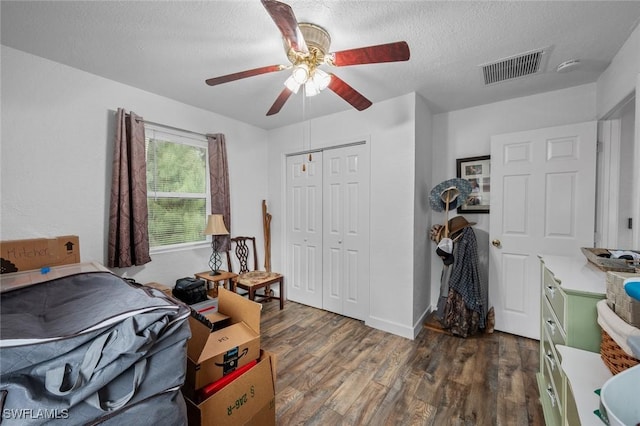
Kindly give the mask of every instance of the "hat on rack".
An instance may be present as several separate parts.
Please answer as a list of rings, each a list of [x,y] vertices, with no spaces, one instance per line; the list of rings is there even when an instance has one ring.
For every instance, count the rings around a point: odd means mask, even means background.
[[[431,227],[430,232],[430,239],[436,243],[436,244],[440,242],[440,240],[443,238],[443,234],[445,230],[444,226],[440,224],[436,224]]]
[[[448,196],[449,204],[449,211],[457,208],[463,204],[471,193],[472,189],[470,181],[459,178],[453,178],[440,183],[431,190],[429,198],[430,204],[433,210],[440,212],[446,210],[446,202]]]
[[[465,228],[476,224],[476,222],[468,222],[467,219],[462,216],[456,216],[448,221],[448,225],[450,236]]]
[[[453,241],[449,238],[442,238],[438,244],[436,251],[437,255],[441,257],[445,265],[450,265],[454,262],[453,249]]]

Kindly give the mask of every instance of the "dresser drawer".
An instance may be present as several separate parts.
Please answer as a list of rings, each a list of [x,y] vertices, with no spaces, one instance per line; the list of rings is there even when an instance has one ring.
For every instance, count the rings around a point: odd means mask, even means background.
[[[541,343],[542,357],[542,364],[548,369],[551,378],[556,389],[561,389],[562,379],[561,359],[554,346],[550,338],[547,334],[546,330],[543,330]]]
[[[549,301],[545,298],[543,298],[542,303],[542,319],[543,329],[547,334],[552,342],[557,345],[566,345],[566,336],[564,331],[561,325],[553,312]]]
[[[548,269],[544,267],[543,286],[543,291],[551,306],[562,328],[566,330],[566,324],[564,323],[565,313],[565,294],[559,289],[559,284]]]

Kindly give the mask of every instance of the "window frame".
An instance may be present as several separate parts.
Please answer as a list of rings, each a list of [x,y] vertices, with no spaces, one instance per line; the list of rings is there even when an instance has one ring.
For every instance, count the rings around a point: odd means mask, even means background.
[[[208,144],[207,139],[203,136],[200,138],[193,134],[172,129],[170,130],[163,127],[151,124],[145,123],[145,139],[157,139],[173,143],[184,145],[188,145],[204,149],[207,160],[205,163],[205,190],[204,194],[205,204],[205,216],[202,221],[206,226],[206,221],[211,208],[210,183],[210,174]],[[152,247],[150,241],[150,254],[155,254],[187,250],[211,246],[211,236],[205,235],[205,240],[194,242],[186,242]],[[199,194],[171,192],[164,192],[150,191],[147,187],[147,200],[151,197],[162,198],[186,198],[199,199],[203,198]]]

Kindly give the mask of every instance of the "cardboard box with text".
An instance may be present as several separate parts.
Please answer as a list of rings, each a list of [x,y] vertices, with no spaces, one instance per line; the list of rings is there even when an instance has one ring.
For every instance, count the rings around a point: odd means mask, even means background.
[[[240,426],[275,426],[276,422],[275,401],[275,391],[276,369],[275,358],[273,354],[262,350],[257,364],[223,388],[205,400],[197,404],[187,397],[185,397],[189,426],[223,426],[227,425]]]
[[[221,329],[213,328],[191,316],[189,320],[192,336],[187,345],[187,370],[185,385],[191,391],[198,390],[251,361],[257,359],[260,355],[260,314],[262,306],[228,290],[220,289],[218,295],[218,314],[229,317],[229,325]]]
[[[79,236],[70,235],[68,236],[61,236],[54,238],[44,238],[4,241],[0,242],[0,255],[1,266],[0,273],[10,273],[76,263],[80,263],[80,257]]]

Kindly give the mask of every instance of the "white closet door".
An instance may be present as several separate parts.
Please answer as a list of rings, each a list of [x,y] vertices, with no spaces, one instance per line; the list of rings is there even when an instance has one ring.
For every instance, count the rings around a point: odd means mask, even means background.
[[[322,153],[312,153],[310,162],[308,154],[287,157],[287,213],[286,250],[288,270],[286,277],[287,288],[286,297],[291,300],[318,308],[322,308],[322,161]]]
[[[368,318],[369,308],[369,165],[367,146],[363,144],[325,150],[323,161],[323,254],[323,309],[361,320]]]

